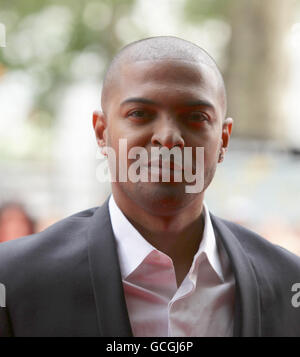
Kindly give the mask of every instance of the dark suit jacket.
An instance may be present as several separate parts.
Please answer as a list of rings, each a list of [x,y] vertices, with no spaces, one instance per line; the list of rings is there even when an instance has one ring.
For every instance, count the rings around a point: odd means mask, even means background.
[[[0,336],[132,336],[124,295],[115,241],[110,220],[107,200],[103,206],[78,213],[59,222],[40,233],[0,244],[0,282],[6,286],[6,307],[0,307]],[[234,336],[300,336],[300,308],[293,307],[291,300],[294,293],[290,290],[294,283],[300,282],[300,258],[284,249],[274,245],[252,232],[238,225],[218,218],[211,214],[212,223],[218,240],[222,243],[229,256],[236,281],[234,329]]]

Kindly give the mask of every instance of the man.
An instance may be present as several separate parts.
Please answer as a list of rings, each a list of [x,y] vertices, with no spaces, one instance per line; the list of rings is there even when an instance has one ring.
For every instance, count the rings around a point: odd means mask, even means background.
[[[223,79],[213,59],[203,50],[190,42],[173,37],[155,37],[135,42],[127,46],[115,57],[106,74],[102,94],[102,112],[94,112],[93,123],[98,144],[113,170],[112,149],[116,156],[116,180],[112,184],[112,194],[103,206],[81,212],[55,224],[41,233],[0,245],[0,282],[6,287],[6,308],[0,308],[0,327],[2,336],[300,336],[300,311],[293,302],[295,284],[300,280],[300,258],[280,247],[274,245],[243,227],[216,217],[210,213],[204,201],[204,193],[212,180],[218,163],[222,161],[228,146],[233,120],[226,117],[226,96]],[[179,149],[180,153],[186,148],[192,148],[192,167],[195,172],[198,148],[204,148],[203,168],[199,175],[203,175],[203,188],[191,193],[186,191],[187,181],[186,177],[179,182],[174,179],[176,170],[187,171],[185,166],[178,169],[176,162],[171,161],[169,182],[162,181],[162,161],[156,167],[159,179],[133,182],[121,179],[120,165],[124,163],[124,147],[120,148],[120,139],[126,139],[126,167],[136,162],[130,155],[130,149],[138,147],[150,154],[153,148]],[[151,159],[144,168],[149,179],[152,168]]]

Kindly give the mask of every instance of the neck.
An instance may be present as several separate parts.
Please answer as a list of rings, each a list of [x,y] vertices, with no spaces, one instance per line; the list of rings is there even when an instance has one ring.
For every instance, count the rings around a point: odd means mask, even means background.
[[[132,200],[126,199],[122,199],[118,193],[113,191],[114,199],[119,207],[130,222],[149,243],[157,249],[167,255],[172,259],[174,266],[178,283],[180,283],[190,268],[193,258],[199,247],[202,237],[204,226],[203,203],[203,195],[196,198],[188,205],[180,210],[175,214],[171,216],[159,216],[152,214],[141,207],[136,205]]]

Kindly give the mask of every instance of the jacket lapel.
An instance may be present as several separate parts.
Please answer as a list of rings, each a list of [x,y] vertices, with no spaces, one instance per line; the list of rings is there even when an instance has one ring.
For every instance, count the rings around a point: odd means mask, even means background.
[[[211,219],[217,236],[222,242],[231,262],[235,278],[236,288],[235,303],[234,326],[234,337],[253,337],[261,335],[261,315],[259,299],[259,288],[253,268],[249,259],[238,239],[227,226],[224,221],[216,217],[210,213]]]
[[[116,244],[112,229],[109,213],[108,203],[109,197],[104,204],[95,211],[90,223],[88,241],[88,250],[89,260],[93,289],[95,295],[98,323],[101,336],[106,337],[117,337],[132,336],[132,332],[128,315],[120,270]]]

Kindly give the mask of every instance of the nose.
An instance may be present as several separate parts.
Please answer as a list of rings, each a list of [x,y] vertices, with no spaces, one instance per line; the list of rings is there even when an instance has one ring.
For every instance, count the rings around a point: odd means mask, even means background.
[[[173,121],[171,118],[165,118],[156,127],[152,137],[151,142],[153,146],[164,146],[168,148],[168,149],[172,149],[173,147],[178,146],[182,150],[185,145],[184,140],[180,131],[178,127]]]

